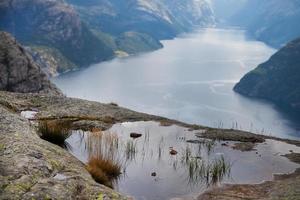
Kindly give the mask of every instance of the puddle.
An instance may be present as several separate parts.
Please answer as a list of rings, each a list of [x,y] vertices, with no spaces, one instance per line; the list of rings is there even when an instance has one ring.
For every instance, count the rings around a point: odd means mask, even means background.
[[[134,197],[139,200],[156,200],[175,199],[179,198],[186,199],[193,199],[200,194],[216,184],[229,183],[259,183],[265,180],[272,180],[274,173],[290,173],[300,166],[295,163],[289,162],[287,158],[280,156],[287,153],[291,150],[296,153],[300,153],[300,148],[295,146],[272,140],[268,140],[264,143],[260,144],[255,147],[256,151],[244,152],[230,148],[235,142],[228,142],[227,146],[219,142],[198,138],[195,136],[195,132],[174,125],[167,127],[161,126],[155,122],[129,122],[114,125],[111,129],[103,132],[89,132],[75,131],[67,140],[70,152],[84,163],[87,163],[90,157],[97,156],[105,156],[117,161],[122,167],[122,174],[118,179],[113,181],[113,187],[120,192]],[[137,138],[129,137],[131,136],[136,136]],[[136,134],[142,134],[142,136]]]

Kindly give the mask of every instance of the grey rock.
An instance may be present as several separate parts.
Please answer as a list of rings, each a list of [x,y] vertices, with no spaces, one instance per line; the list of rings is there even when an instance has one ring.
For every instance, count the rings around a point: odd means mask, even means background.
[[[40,66],[35,63],[29,54],[27,54],[24,48],[9,34],[5,32],[0,32],[0,90],[15,92],[28,93],[46,93],[56,95],[62,95],[61,91],[53,84],[48,80],[46,76],[41,70]]]

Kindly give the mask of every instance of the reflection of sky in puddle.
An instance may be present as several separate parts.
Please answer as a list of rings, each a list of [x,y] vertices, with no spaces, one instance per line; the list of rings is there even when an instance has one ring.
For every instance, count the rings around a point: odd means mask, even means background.
[[[288,173],[293,171],[298,165],[289,161],[280,155],[285,154],[292,150],[300,153],[300,148],[280,142],[269,140],[262,144],[260,144],[256,147],[257,151],[245,152],[231,149],[230,146],[235,142],[228,142],[228,146],[221,145],[222,142],[216,142],[210,146],[211,142],[199,143],[188,143],[187,140],[203,140],[196,137],[193,133],[185,128],[174,126],[164,127],[154,122],[136,122],[132,123],[127,123],[117,124],[107,131],[102,133],[104,135],[117,135],[119,145],[115,153],[107,146],[104,147],[109,154],[114,154],[120,162],[121,161],[126,170],[115,185],[115,188],[122,193],[134,196],[137,199],[168,199],[176,197],[189,196],[197,195],[207,189],[206,181],[200,178],[195,181],[190,179],[190,169],[191,165],[184,162],[189,148],[191,152],[188,157],[192,160],[198,159],[203,163],[210,164],[224,156],[226,164],[232,164],[230,176],[224,176],[222,182],[231,183],[258,183],[264,180],[272,180],[272,173]],[[87,137],[93,133],[84,133],[77,131],[67,141],[72,147],[72,153],[83,162],[87,162],[89,154],[88,142],[96,142],[98,137]],[[129,154],[126,154],[128,141],[136,145],[136,152],[131,159],[127,159]],[[131,132],[142,133],[142,137],[133,140],[130,136]],[[170,147],[179,152],[174,156],[170,155]],[[154,171],[157,176],[150,176]],[[212,147],[210,152],[209,147]]]

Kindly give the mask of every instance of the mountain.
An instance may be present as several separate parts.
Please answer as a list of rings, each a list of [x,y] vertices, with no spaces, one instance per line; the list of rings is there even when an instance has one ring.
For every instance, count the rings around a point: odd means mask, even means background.
[[[188,29],[193,27],[196,26],[206,27],[207,25],[211,25],[215,23],[215,19],[211,5],[209,1],[203,0],[162,0],[167,9],[175,19],[180,25],[180,26],[188,28]]]
[[[159,49],[163,46],[158,40],[165,39],[170,39],[183,32],[191,30],[193,26],[206,26],[214,23],[213,14],[209,3],[205,0],[130,0],[13,0],[4,0],[0,2],[0,29],[9,32],[17,38],[22,44],[27,46],[27,50],[49,75],[53,75],[82,67],[105,60],[111,59],[115,56],[133,54]]]
[[[230,20],[231,24],[241,26],[245,28],[249,33],[257,39],[263,41],[272,46],[277,47],[282,47],[288,42],[300,36],[300,28],[299,24],[300,16],[300,0],[247,0],[246,4],[243,7],[239,12],[232,16]]]
[[[35,64],[32,58],[28,55],[23,47],[9,34],[5,32],[0,32],[0,90],[15,92],[28,93],[48,93],[58,95],[62,94],[59,89],[48,80],[46,76],[41,70],[39,65]]]
[[[91,1],[77,0],[66,0],[70,3],[73,4],[86,22],[92,27],[114,35],[118,35],[128,31],[132,31],[146,34],[158,40],[165,39],[169,39],[174,37],[178,34],[191,28],[195,25],[201,25],[206,26],[215,23],[210,5],[206,0],[95,0]]]
[[[207,0],[94,0],[90,1],[80,0],[67,0],[68,3],[72,4],[81,16],[84,21],[93,29],[100,30],[104,32],[117,37],[125,32],[135,32],[145,34],[157,40],[174,38],[178,34],[192,29],[195,26],[208,26],[214,24],[214,16],[210,5]]]
[[[130,47],[131,51],[126,53],[137,53],[149,50],[154,50],[162,47],[158,39],[175,37],[179,32],[175,30],[175,26],[167,22],[169,16],[167,12],[156,4],[152,0],[143,2],[135,0],[96,0],[92,1],[74,0],[67,0],[68,3],[73,5],[85,23],[93,30],[106,33],[111,39],[116,50],[126,51],[126,49],[122,49],[123,46],[119,47],[118,44],[120,40],[124,40],[124,33],[129,32],[133,33],[129,39],[130,41],[134,40],[142,43],[134,45]],[[146,49],[140,49],[139,46],[147,46],[147,43],[151,45]]]
[[[248,0],[211,0],[211,5],[214,12],[214,17],[215,15],[216,21],[220,24],[226,24],[224,25],[230,24],[229,22],[233,15],[234,15],[238,12],[243,8],[244,8],[245,4]]]
[[[299,38],[289,43],[272,56],[268,61],[260,65],[255,69],[244,76],[240,81],[234,88],[235,91],[241,94],[251,97],[256,97],[266,99],[271,101],[277,104],[278,106],[292,110],[299,114],[300,112],[300,38]]]
[[[51,48],[51,51],[58,52],[57,54],[62,55],[68,63],[73,63],[77,66],[85,66],[89,64],[106,60],[114,56],[112,49],[94,35],[81,20],[75,10],[69,5],[59,0],[3,0],[0,4],[0,29],[4,30],[11,33],[21,42],[26,45],[42,48],[44,47]],[[75,66],[69,66],[72,70]]]

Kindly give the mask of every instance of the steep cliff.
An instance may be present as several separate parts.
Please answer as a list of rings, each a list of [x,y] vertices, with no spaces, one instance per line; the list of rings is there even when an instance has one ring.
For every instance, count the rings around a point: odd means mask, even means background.
[[[90,26],[108,33],[115,35],[130,31],[139,32],[150,36],[157,39],[174,38],[177,34],[190,29],[196,25],[208,26],[214,23],[213,13],[209,3],[205,0],[187,0],[181,1],[177,0],[173,1],[169,0],[102,0],[93,1],[72,0],[66,0],[71,4],[76,5],[75,7],[81,15],[83,19],[85,19]]]
[[[12,36],[5,32],[0,32],[0,90],[15,92],[28,93],[28,92],[33,93],[37,92],[40,93],[48,93],[57,95],[61,95],[60,90],[48,80],[46,76],[41,70],[40,66],[35,63],[34,62],[30,55],[27,54],[24,48],[20,46]]]

